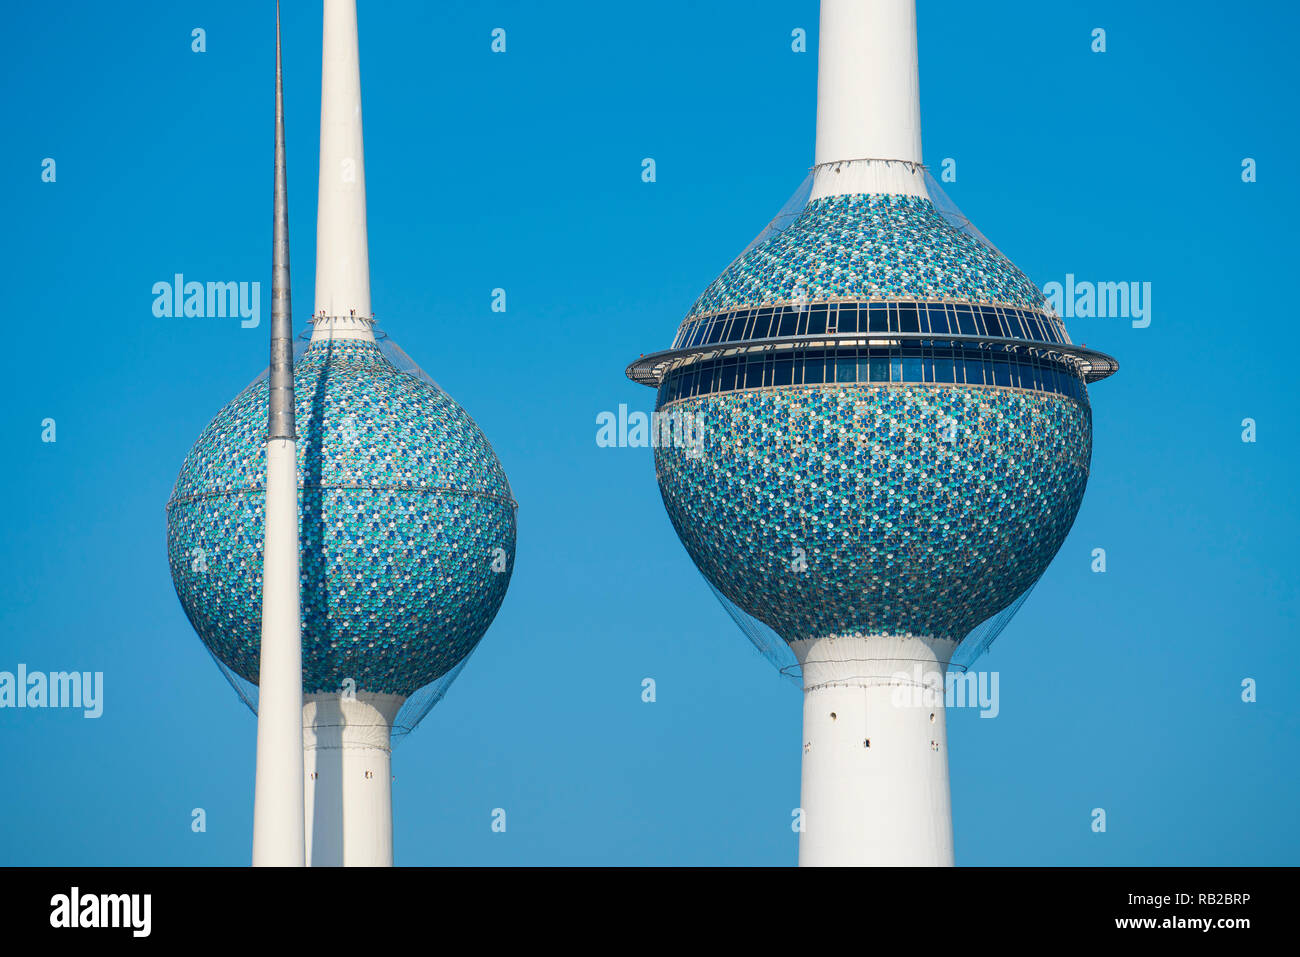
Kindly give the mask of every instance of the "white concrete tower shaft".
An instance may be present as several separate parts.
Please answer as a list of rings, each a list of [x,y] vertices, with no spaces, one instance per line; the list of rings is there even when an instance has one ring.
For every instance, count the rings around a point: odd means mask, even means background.
[[[303,709],[303,744],[306,760],[307,856],[311,866],[393,866],[391,744],[392,723],[405,700],[402,696],[357,692],[353,694],[327,693],[305,695]]]
[[[301,713],[301,743],[305,753],[306,780],[300,793],[306,810],[306,856],[311,866],[389,866],[393,865],[391,737],[392,724],[405,698],[350,689],[304,695]],[[355,0],[324,0],[316,298],[313,339],[374,339],[370,295],[358,34]]]
[[[861,635],[792,642],[804,676],[804,713],[799,860],[801,866],[952,865],[954,860],[943,687],[954,642],[917,637]],[[821,0],[816,151],[811,200],[844,195],[883,194],[926,197],[921,145],[915,0]]]
[[[283,98],[278,10],[277,6],[271,362],[268,385],[268,436],[266,446],[266,481],[263,582],[252,864],[256,866],[303,866],[305,862],[304,809],[303,805],[304,767],[302,732],[302,676],[300,607],[298,491],[294,409],[292,327]]]
[[[328,338],[373,339],[367,228],[365,174],[356,0],[324,0],[317,256],[313,341]]]
[[[922,163],[918,62],[915,0],[822,0],[820,13],[815,173],[811,198],[860,193],[926,196]]]
[[[954,861],[943,680],[955,642],[875,636],[808,640],[791,643],[804,673],[804,701],[801,803],[803,831],[799,838],[799,866],[952,866]]]

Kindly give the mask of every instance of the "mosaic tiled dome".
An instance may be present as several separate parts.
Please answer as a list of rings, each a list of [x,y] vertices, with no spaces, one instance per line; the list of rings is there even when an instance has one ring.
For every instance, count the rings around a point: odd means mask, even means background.
[[[304,692],[337,691],[349,677],[360,691],[406,695],[446,674],[469,654],[497,614],[514,568],[515,506],[504,471],[486,438],[461,407],[432,383],[396,368],[372,341],[314,342],[295,363],[300,511]],[[218,414],[186,457],[168,505],[168,554],[175,588],[191,623],[214,655],[235,674],[256,684],[259,666],[267,387],[265,378],[248,387]]]
[[[868,300],[876,299],[953,300],[977,303],[1001,303],[1028,308],[1041,308],[1045,296],[1005,257],[950,224],[928,199],[910,196],[854,194],[813,199],[789,227],[754,246],[711,283],[692,308],[687,318],[728,309],[805,299],[813,302],[837,299]]]
[[[658,388],[659,435],[692,435],[694,442],[660,441],[655,448],[656,475],[670,520],[698,569],[729,604],[789,642],[845,636],[921,636],[960,642],[985,623],[995,622],[981,648],[1047,567],[1073,524],[1086,487],[1093,437],[1087,385],[1118,367],[1108,356],[1074,345],[1034,284],[957,215],[952,223],[928,197],[856,193],[813,199],[786,225],[755,243],[706,288],[683,321],[670,349],[643,356],[628,367],[629,378]],[[741,625],[762,648],[751,623]]]
[[[703,455],[675,445],[656,448],[655,460],[661,492],[672,524],[698,568],[723,595],[789,641],[854,634],[930,636],[960,641],[976,625],[1009,605],[1041,575],[1063,542],[1083,498],[1091,449],[1091,413],[1071,398],[1010,389],[848,386],[774,389],[698,397],[673,404],[673,412],[703,419]]]

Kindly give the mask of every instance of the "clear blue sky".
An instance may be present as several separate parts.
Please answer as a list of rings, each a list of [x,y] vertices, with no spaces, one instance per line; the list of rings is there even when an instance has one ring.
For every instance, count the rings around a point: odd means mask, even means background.
[[[794,864],[790,811],[798,804],[801,695],[747,644],[691,564],[662,511],[649,450],[596,447],[596,414],[622,404],[649,411],[654,393],[623,378],[627,361],[666,345],[696,296],[782,205],[812,163],[818,7],[801,2],[462,4],[362,1],[360,14],[373,294],[382,327],[474,416],[499,453],[520,503],[517,570],[500,615],[455,687],[394,755],[396,858],[402,864]],[[1072,534],[1024,608],[980,665],[1000,672],[1001,712],[993,721],[956,709],[949,719],[957,862],[969,864],[1286,864],[1300,859],[1296,661],[1297,395],[1289,337],[1297,223],[1295,5],[1272,1],[1245,13],[1216,3],[924,3],[919,16],[926,162],[957,159],[958,180],[944,186],[981,230],[1040,285],[1065,279],[1151,282],[1153,319],[1145,330],[1118,319],[1073,319],[1072,337],[1118,356],[1121,373],[1091,390],[1096,434],[1091,483]],[[0,500],[11,502],[0,543],[0,669],[104,671],[105,714],[0,709],[0,864],[245,864],[249,860],[255,725],[189,627],[168,579],[163,509],[184,454],[214,413],[266,365],[268,331],[227,319],[154,319],[151,285],[172,278],[270,282],[273,24],[267,2],[17,5],[7,15],[0,186],[7,335],[2,364]],[[321,5],[288,0],[284,23],[295,305],[300,318],[312,310]],[[491,28],[507,29],[507,54],[489,52]],[[793,28],[808,29],[809,53],[790,51]],[[1258,160],[1258,183],[1241,182],[1242,158]],[[1242,418],[1258,420],[1258,443],[1241,442]],[[206,29],[207,53],[191,53],[191,28]],[[1107,809],[1107,833],[1090,831],[1092,808]],[[1094,27],[1107,29],[1107,53],[1089,51]],[[1258,703],[1241,702],[1242,679],[1258,681]],[[641,182],[642,158],[656,159],[658,182]],[[207,811],[207,833],[191,832],[191,809]],[[490,311],[493,288],[507,290],[507,313]],[[642,678],[657,680],[657,702],[641,702]],[[489,829],[495,807],[507,809],[506,834]],[[1108,571],[1090,571],[1092,549],[1106,549]],[[57,442],[41,443],[44,418],[57,420]],[[56,159],[57,182],[41,182],[43,158]]]

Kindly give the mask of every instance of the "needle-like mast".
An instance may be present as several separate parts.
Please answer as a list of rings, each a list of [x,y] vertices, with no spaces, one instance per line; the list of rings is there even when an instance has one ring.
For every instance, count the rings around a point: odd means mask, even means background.
[[[303,738],[298,499],[286,171],[279,9],[277,4],[276,37],[275,146],[272,301],[266,478],[263,590],[253,848],[253,866],[305,866]]]

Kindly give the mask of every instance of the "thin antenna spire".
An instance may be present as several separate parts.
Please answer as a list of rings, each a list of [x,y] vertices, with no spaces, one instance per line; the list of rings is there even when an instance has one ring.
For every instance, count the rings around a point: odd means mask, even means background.
[[[276,3],[276,54],[274,186],[272,302],[268,428],[268,438],[295,440],[292,322],[284,117],[279,7]]]
[[[294,394],[285,147],[279,8],[277,1],[276,16],[275,165],[274,188],[272,308],[262,583],[262,615],[258,681],[259,689],[252,863],[256,866],[304,866],[306,858],[300,595],[300,558]]]

